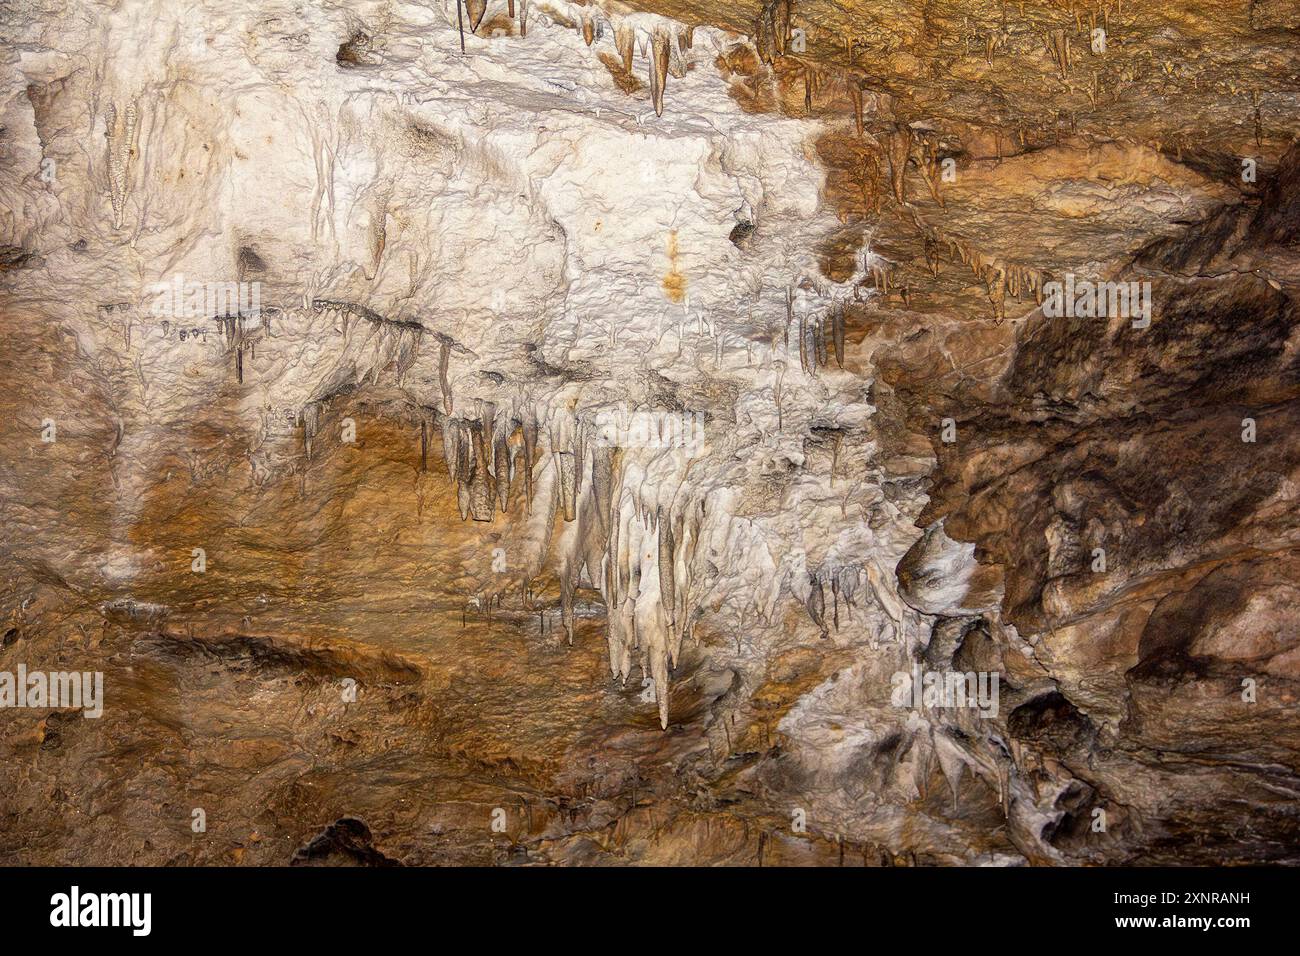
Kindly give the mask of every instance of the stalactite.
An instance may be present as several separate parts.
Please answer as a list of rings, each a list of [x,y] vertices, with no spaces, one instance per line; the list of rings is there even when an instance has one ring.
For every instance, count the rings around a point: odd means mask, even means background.
[[[619,539],[618,567],[619,571],[619,591],[624,597],[625,601],[635,599],[639,581],[639,569],[637,563],[633,561],[633,556],[638,549],[638,544],[634,539],[635,529],[635,513],[633,508],[620,506],[620,519],[624,523]]]
[[[833,624],[834,628],[838,633],[839,627],[839,584],[837,575],[832,575],[831,582],[833,613]]]
[[[933,199],[942,208],[946,208],[946,204],[939,191],[939,185],[940,175],[938,171],[937,153],[933,143],[927,143],[923,151],[923,155],[917,162],[918,168],[921,172]]]
[[[310,460],[312,453],[313,440],[319,429],[321,406],[311,401],[303,409],[301,418],[304,431],[304,440],[306,457]]]
[[[508,513],[508,508],[510,485],[510,455],[506,438],[503,434],[497,436],[495,443],[495,451],[494,455],[496,474],[496,492],[498,505],[502,513]]]
[[[892,189],[895,197],[900,205],[906,202],[905,170],[911,150],[912,134],[910,127],[899,122],[886,138],[886,151],[890,168]]]
[[[664,105],[664,95],[668,73],[670,36],[666,30],[660,29],[651,37],[650,87],[653,105],[657,116],[662,116]]]
[[[587,452],[587,427],[584,421],[579,421],[575,424],[573,445],[575,460],[575,498],[582,493],[584,485],[584,478],[587,472],[586,466]]]
[[[475,34],[482,21],[487,8],[487,0],[464,0],[466,14],[469,16],[470,31]]]
[[[806,374],[809,372],[808,361],[806,335],[806,323],[804,314],[800,313],[799,317],[798,332],[798,345],[801,370]]]
[[[776,0],[776,2],[768,5],[764,11],[773,45],[776,55],[784,56],[787,51],[787,44],[789,37],[789,5],[781,0]]]
[[[575,455],[571,452],[557,452],[553,450],[553,454],[559,470],[559,483],[562,507],[565,521],[573,521],[576,516],[577,486],[577,467]]]
[[[533,466],[536,459],[537,431],[538,427],[535,417],[529,412],[525,417],[522,426],[522,430],[524,454],[524,469],[525,491],[527,506],[530,512],[533,500]]]
[[[845,345],[845,317],[843,304],[837,304],[832,311],[832,339],[834,353],[838,367],[843,369]]]
[[[520,34],[523,38],[527,36],[527,21],[530,4],[530,0],[519,0],[519,12]]]
[[[476,471],[487,473],[488,467],[489,443],[484,433],[484,422],[480,419],[468,421]]]
[[[1066,78],[1072,63],[1071,49],[1069,38],[1065,30],[1061,29],[1052,32],[1050,36],[1049,45],[1058,66],[1062,80]]]
[[[810,589],[806,604],[810,617],[820,630],[822,639],[828,637],[829,633],[825,621],[825,604],[823,587],[818,577],[810,574]]]
[[[443,401],[443,414],[450,416],[453,411],[453,398],[448,377],[451,343],[447,336],[440,337],[439,380]]]
[[[107,111],[105,136],[107,140],[110,197],[113,213],[114,228],[121,228],[130,183],[128,179],[132,162],[136,151],[137,111],[134,103],[130,103],[125,107],[122,128],[119,135],[117,127],[117,110],[115,105],[110,104]]]
[[[459,465],[458,430],[454,420],[444,417],[442,421],[442,443],[444,460],[450,480],[456,483],[459,479]]]
[[[629,74],[632,70],[635,46],[635,32],[632,27],[621,22],[615,29],[615,45],[623,64],[623,69]]]
[[[668,59],[669,67],[669,74],[675,78],[680,79],[685,78],[688,68],[687,60],[685,56],[680,33],[675,33],[668,47],[669,55]]]
[[[755,50],[761,62],[770,66],[774,60],[771,37],[770,21],[761,11],[753,27],[753,34]]]
[[[844,598],[846,610],[855,606],[854,598],[859,586],[859,577],[862,571],[858,568],[843,568],[837,574],[838,593]]]
[[[603,573],[604,557],[607,546],[607,534],[602,530],[601,523],[597,514],[598,504],[593,494],[586,494],[580,501],[577,533],[580,550],[580,558],[588,586],[603,590]]]
[[[476,471],[470,484],[470,514],[475,521],[490,522],[495,514],[495,494],[484,470],[480,468]]]
[[[992,277],[988,289],[988,294],[994,309],[995,319],[999,324],[1006,319],[1005,296],[1006,274],[1002,268],[995,268],[992,272]]]
[[[611,520],[610,510],[612,505],[613,463],[612,451],[604,447],[593,448],[591,478],[596,510],[603,535],[610,534]]]
[[[473,480],[477,474],[477,463],[471,435],[467,434],[467,426],[463,423],[458,423],[458,437],[456,442],[458,483],[457,488],[458,506],[462,520],[466,520],[471,513],[472,501],[471,489]]]
[[[496,407],[494,403],[479,400],[478,404],[479,426],[477,434],[481,436],[481,445],[483,457],[482,462],[487,477],[496,478]]]
[[[670,521],[664,520],[661,508],[658,517],[658,568],[661,605],[669,615],[669,627],[676,625],[673,616],[675,610],[675,588],[674,541]]]

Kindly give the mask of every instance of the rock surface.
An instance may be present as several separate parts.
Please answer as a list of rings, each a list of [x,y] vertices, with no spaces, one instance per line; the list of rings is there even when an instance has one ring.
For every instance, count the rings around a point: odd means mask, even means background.
[[[841,865],[1297,862],[1300,749],[1297,293],[1300,288],[1300,24],[1281,3],[880,3],[391,3],[223,4],[127,0],[0,12],[0,323],[0,508],[0,672],[102,672],[103,716],[50,705],[0,707],[0,862],[58,864],[808,864]]]

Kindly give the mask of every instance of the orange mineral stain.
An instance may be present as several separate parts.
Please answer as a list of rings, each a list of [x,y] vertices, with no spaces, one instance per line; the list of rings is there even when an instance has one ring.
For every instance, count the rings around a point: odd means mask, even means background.
[[[684,301],[686,286],[686,277],[678,268],[679,255],[678,250],[677,234],[675,230],[670,232],[667,247],[667,252],[669,263],[669,268],[663,279],[662,286],[670,301],[677,303]]]

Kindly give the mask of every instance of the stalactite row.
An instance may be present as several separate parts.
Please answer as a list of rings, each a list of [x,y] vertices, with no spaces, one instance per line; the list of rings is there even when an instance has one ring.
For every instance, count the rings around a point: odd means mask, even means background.
[[[403,383],[406,374],[414,364],[425,329],[420,323],[387,319],[367,307],[354,303],[321,298],[312,299],[312,310],[328,315],[333,321],[341,324],[341,330],[346,342],[345,348],[351,354],[362,377],[368,374],[372,383],[377,383],[380,373],[390,365],[395,365],[399,385]],[[365,331],[359,334],[351,321],[355,317],[365,322]]]
[[[454,409],[453,395],[449,381],[450,357],[453,343],[448,336],[439,334],[440,349],[439,362],[439,378],[440,388],[443,400],[443,411],[445,415],[450,416]]]
[[[510,493],[514,480],[522,473],[525,507],[530,513],[534,503],[535,470],[540,464],[555,468],[557,481],[550,483],[557,511],[562,512],[567,523],[578,518],[579,502],[588,478],[607,490],[611,463],[599,451],[589,454],[586,427],[557,428],[554,420],[548,425],[546,446],[539,445],[540,428],[535,408],[522,400],[510,408],[479,400],[473,416],[441,416],[444,454],[449,477],[457,484],[462,519],[492,520],[495,505],[503,514],[509,511]],[[549,461],[540,460],[538,452],[549,453]],[[603,528],[606,519],[598,518]]]
[[[236,378],[238,383],[242,384],[244,379],[244,356],[246,351],[255,360],[257,342],[263,338],[269,338],[271,334],[271,318],[280,311],[270,307],[264,307],[255,312],[242,310],[234,312],[229,311],[210,317],[220,328],[227,355],[234,355]],[[259,324],[250,333],[244,323],[250,318],[256,318]]]
[[[941,261],[958,262],[971,269],[973,275],[984,283],[998,321],[1004,320],[1006,315],[1004,298],[1008,294],[1020,300],[1032,293],[1037,304],[1042,304],[1045,278],[1041,270],[1000,258],[986,255],[965,239],[949,235],[926,223],[914,212],[913,221],[922,233],[925,255],[933,275],[938,275]],[[887,290],[888,275],[882,278]]]
[[[335,364],[333,372],[300,410],[297,421],[304,431],[304,447],[307,458],[311,457],[314,436],[318,433],[322,409],[330,396],[367,380],[376,385],[381,373],[389,367],[395,368],[397,382],[400,386],[417,359],[419,347],[425,330],[419,323],[386,319],[367,307],[354,303],[315,297],[312,301],[313,310],[330,318],[345,339],[342,353]],[[255,341],[247,342],[241,316],[217,316],[222,325],[227,348],[235,350],[237,374],[242,383],[244,347],[255,349]],[[263,334],[269,333],[269,315],[263,310]]]
[[[788,586],[826,638],[867,592],[892,619],[901,623],[907,611],[874,564],[826,564],[811,573],[774,554],[762,524],[736,515],[734,492],[723,488],[705,492],[688,479],[692,458],[684,448],[617,447],[610,437],[566,403],[543,409],[521,397],[509,408],[479,401],[473,417],[441,417],[447,470],[457,485],[462,518],[491,521],[495,506],[507,512],[512,485],[521,470],[530,500],[535,482],[541,498],[530,504],[534,557],[519,582],[527,596],[529,579],[548,561],[557,571],[562,626],[570,644],[574,641],[578,590],[584,587],[598,590],[605,602],[610,674],[625,683],[637,666],[650,680],[662,727],[668,727],[671,676],[702,608],[727,604],[742,616],[755,609],[760,620],[771,623],[782,593]]]
[[[466,17],[468,17],[470,32],[475,35],[484,18],[487,7],[487,0],[455,0],[458,26],[460,33],[460,41],[461,53],[465,52],[464,34]],[[529,0],[519,0],[518,7],[519,30],[521,36],[526,37],[529,5]],[[507,16],[512,19],[516,18],[516,0],[508,0]]]

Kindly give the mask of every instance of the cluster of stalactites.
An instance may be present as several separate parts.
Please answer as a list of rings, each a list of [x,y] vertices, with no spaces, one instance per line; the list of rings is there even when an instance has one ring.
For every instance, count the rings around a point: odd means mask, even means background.
[[[689,637],[699,597],[695,586],[697,574],[695,559],[705,520],[705,505],[686,496],[660,498],[646,492],[645,473],[635,462],[626,462],[620,471],[603,559],[601,588],[608,610],[608,640],[612,675],[625,682],[636,662],[653,683],[661,723],[666,729],[669,709],[669,674],[678,661],[683,639]]]
[[[634,65],[634,54],[638,50],[648,61],[651,101],[657,115],[662,115],[667,77],[684,78],[687,71],[686,51],[693,47],[694,28],[656,17],[651,27],[642,26],[647,15],[639,15],[635,18],[610,16],[593,4],[568,3],[563,0],[551,0],[546,6],[551,11],[574,23],[588,47],[612,34],[616,50],[626,72],[631,73]],[[485,17],[487,0],[456,0],[463,49],[465,27],[475,34]],[[527,37],[529,0],[508,0],[508,16],[515,19],[517,7],[520,36]],[[778,0],[786,4],[786,20],[788,29],[788,1]]]
[[[652,105],[657,115],[663,115],[665,93],[668,77],[683,78],[687,75],[687,51],[693,48],[695,27],[678,24],[665,18],[641,14],[625,17],[610,15],[593,4],[566,3],[561,0],[550,0],[547,8],[573,22],[589,47],[611,36],[618,57],[627,73],[632,74],[637,53],[647,60],[649,86]],[[521,7],[521,27],[526,21],[525,8]]]
[[[801,370],[806,374],[815,373],[818,369],[828,366],[832,355],[841,370],[844,364],[845,330],[844,303],[835,301],[827,308],[820,308],[810,312],[795,309],[793,289],[788,289],[787,294],[787,337],[797,318],[796,336]]]
[[[668,21],[660,21],[651,28],[640,27],[626,20],[615,20],[612,26],[615,47],[624,69],[629,75],[633,70],[636,51],[648,59],[648,76],[652,105],[657,115],[662,116],[664,108],[664,96],[669,75],[681,80],[687,73],[687,51],[693,47],[694,27],[680,27]],[[603,24],[593,15],[583,14],[583,35],[589,45],[604,34]],[[599,32],[593,31],[588,23],[600,24]]]
[[[860,564],[830,568],[821,568],[808,574],[807,593],[804,599],[804,605],[813,623],[819,628],[822,638],[828,638],[832,628],[838,632],[840,625],[841,604],[847,612],[856,606],[856,596],[867,580],[865,570]],[[830,595],[828,609],[827,591]]]
[[[467,24],[471,33],[476,33],[484,18],[487,8],[487,0],[456,0],[458,21],[462,32],[462,49],[463,47],[463,31]],[[508,0],[507,16],[512,19],[518,18],[520,36],[527,36],[528,17],[530,5],[529,0]],[[463,2],[463,14],[460,6]]]
[[[271,333],[271,316],[279,310],[269,308],[261,308],[257,312],[229,311],[211,317],[220,327],[227,355],[234,355],[236,379],[241,385],[244,380],[244,358],[246,351],[255,360],[257,342],[262,338],[269,338]],[[244,323],[250,318],[257,318],[260,324],[251,331]],[[126,328],[126,345],[130,345],[130,324]]]
[[[844,368],[845,348],[845,309],[848,303],[857,299],[859,287],[871,270],[872,257],[868,248],[868,242],[865,238],[855,254],[855,270],[844,282],[833,282],[820,275],[809,275],[786,289],[786,340],[788,345],[791,332],[795,332],[801,370],[806,374],[815,373],[818,369],[829,366],[832,356],[840,369]]]
[[[947,233],[925,222],[916,208],[910,208],[911,217],[923,234],[923,249],[929,271],[937,278],[944,261],[957,262],[970,268],[974,276],[984,284],[996,321],[1000,322],[1006,319],[1005,299],[1008,294],[1019,300],[1032,293],[1039,305],[1043,301],[1043,276],[1040,270],[999,257],[986,255],[967,240]],[[941,177],[938,145],[931,139],[919,139],[909,126],[899,123],[882,136],[884,151],[889,163],[893,191],[899,204],[906,203],[906,168],[910,160],[921,173],[935,202],[943,209],[947,206],[939,188]],[[885,293],[890,292],[891,274],[887,264],[878,261],[871,269],[874,287]],[[905,287],[902,294],[906,303],[908,291]]]
[[[657,450],[643,464],[641,450],[621,451],[608,442],[593,423],[563,408],[545,416],[541,427],[533,417],[496,416],[489,406],[478,422],[461,420],[443,424],[449,469],[462,486],[462,511],[480,519],[493,516],[482,476],[495,467],[499,502],[507,501],[511,447],[519,448],[526,487],[531,488],[535,466],[550,497],[538,514],[564,518],[552,559],[558,574],[562,623],[571,644],[574,634],[576,594],[582,585],[599,591],[605,603],[611,675],[625,682],[638,663],[644,676],[652,678],[662,726],[668,726],[669,672],[676,665],[683,638],[689,636],[694,607],[694,559],[705,508],[664,492],[666,487],[680,490],[681,450]],[[539,462],[539,437],[546,444]],[[495,461],[487,454],[492,444],[496,447]]]
[[[312,299],[312,310],[331,319],[345,341],[331,372],[298,412],[298,423],[303,428],[305,455],[311,458],[314,438],[318,433],[323,409],[331,398],[353,386],[369,383],[377,384],[384,369],[394,368],[399,387],[417,359],[420,344],[425,330],[419,323],[387,319],[367,307],[355,303],[321,298]],[[244,348],[255,348],[255,341],[250,341],[240,316],[220,318],[228,350],[235,351],[237,374],[242,383]],[[261,333],[264,337],[270,333],[270,312],[263,308]]]
[[[403,384],[406,374],[414,364],[424,332],[423,326],[415,322],[387,319],[365,306],[349,302],[317,298],[312,301],[313,311],[330,317],[344,338],[344,359],[353,363],[358,372],[358,378],[363,381],[368,378],[372,384],[377,384],[381,372],[391,365],[395,366],[398,385]]]
[[[784,55],[791,36],[791,0],[768,0],[764,4],[756,18],[753,30],[754,44],[761,61],[769,65],[774,61],[775,57]]]
[[[449,475],[457,487],[457,501],[462,520],[491,521],[497,510],[509,513],[511,486],[517,471],[523,471],[526,499],[531,508],[532,496],[532,464],[536,451],[536,424],[530,420],[522,421],[509,412],[498,413],[496,405],[479,401],[476,417],[442,417],[442,431],[444,458]],[[521,454],[523,459],[520,468],[515,463]]]
[[[1037,304],[1043,304],[1044,273],[1037,268],[995,256],[987,255],[967,240],[944,232],[923,222],[917,217],[916,222],[924,232],[923,247],[927,263],[933,275],[937,277],[944,262],[958,263],[970,269],[975,278],[983,282],[997,321],[1006,318],[1005,298],[1008,295],[1020,300],[1032,294]],[[889,288],[890,277],[888,269],[878,266],[879,274],[874,277],[876,286],[887,292]]]

